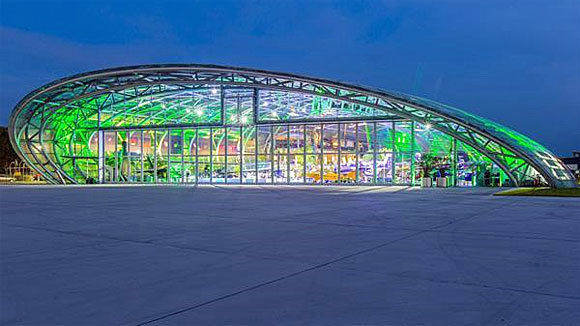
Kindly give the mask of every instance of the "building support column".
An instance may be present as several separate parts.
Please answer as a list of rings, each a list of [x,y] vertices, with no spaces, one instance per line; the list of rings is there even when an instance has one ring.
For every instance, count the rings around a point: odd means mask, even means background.
[[[252,127],[254,130],[254,160],[255,174],[255,178],[254,183],[257,184],[258,184],[258,171],[259,173],[258,166],[258,129],[259,129],[257,124],[256,124]]]
[[[457,178],[458,180],[457,172],[458,174],[457,167],[457,160],[458,162],[457,155],[457,139],[453,137],[452,146],[452,151],[451,155],[452,159],[452,167],[451,165],[452,173],[451,172],[452,180],[452,184],[454,187],[457,186]]]
[[[303,159],[303,183],[306,183],[306,171],[307,173],[306,164],[306,153],[307,149],[306,144],[306,125],[304,125],[302,126],[303,136]]]
[[[197,187],[199,180],[199,161],[198,157],[199,151],[198,153],[199,141],[198,136],[199,134],[198,129],[200,128],[196,128],[195,131],[195,183]]]
[[[209,172],[210,170],[210,184],[213,184],[213,142],[213,128],[210,127],[209,129],[210,133],[209,137],[210,143],[210,159],[209,163],[210,167]]]
[[[355,125],[355,183],[358,184],[359,182],[359,125],[358,121]]]
[[[158,167],[157,148],[157,138],[158,140],[157,134],[157,130],[154,130],[153,133],[153,140],[154,148],[153,146],[154,160],[154,165],[153,169],[154,173],[154,183],[157,184],[158,182]]]
[[[391,163],[391,171],[392,179],[391,183],[394,185],[396,183],[395,178],[395,172],[396,152],[395,144],[396,144],[395,140],[396,136],[395,121],[392,121],[391,138],[391,143],[392,149],[391,154],[392,152]]]
[[[342,146],[341,138],[342,134],[341,133],[341,123],[338,123],[337,125],[338,137],[338,154],[337,173],[337,183],[339,183],[340,185],[341,179],[341,144]]]
[[[373,179],[372,184],[377,184],[377,134],[377,123],[373,121],[373,135],[372,139],[373,153]]]
[[[181,141],[181,165],[180,169],[181,173],[181,183],[185,183],[185,178],[184,159],[185,146],[184,139],[184,129],[182,128],[180,133]]]
[[[287,174],[286,181],[287,184],[290,184],[290,157],[291,159],[290,150],[290,125],[286,125],[287,131],[287,143],[286,152],[287,150],[286,157],[286,161],[287,159],[286,166],[286,170]]]
[[[166,179],[166,183],[171,183],[171,149],[172,145],[171,138],[171,130],[169,129],[167,129],[167,135],[166,133],[167,141],[167,166]]]
[[[324,183],[324,124],[320,124],[320,180],[322,186]]]
[[[141,138],[140,145],[140,182],[143,183],[144,181],[144,158],[143,154],[144,144],[143,146],[144,138],[144,131],[142,130],[140,130],[140,140]]]
[[[224,183],[227,184],[228,182],[228,167],[229,169],[228,162],[228,130],[229,128],[228,127],[224,127],[224,132],[225,138],[224,142],[225,146],[224,155],[224,165],[225,176]]]
[[[104,152],[105,144],[104,131],[102,130],[98,130],[98,183],[104,183],[105,181],[105,161]]]
[[[413,120],[411,123],[411,150],[410,175],[411,179],[410,181],[410,185],[413,186],[415,185],[415,123]]]

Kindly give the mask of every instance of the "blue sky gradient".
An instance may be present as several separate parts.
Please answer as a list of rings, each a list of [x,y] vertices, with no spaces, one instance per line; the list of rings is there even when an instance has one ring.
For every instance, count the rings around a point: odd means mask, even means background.
[[[0,10],[0,125],[7,125],[9,114],[18,101],[29,92],[53,80],[81,72],[117,66],[156,63],[210,63],[258,68],[302,74],[410,93],[449,104],[504,124],[532,137],[561,155],[580,149],[580,1],[343,1],[111,1],[23,1],[1,0]]]

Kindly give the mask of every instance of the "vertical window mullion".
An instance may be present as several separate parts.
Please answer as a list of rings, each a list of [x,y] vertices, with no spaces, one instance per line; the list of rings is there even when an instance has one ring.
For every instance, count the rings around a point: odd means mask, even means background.
[[[287,171],[286,183],[289,184],[290,182],[290,125],[288,125],[286,126],[287,132],[287,151],[286,156],[287,160],[286,165],[286,173]]]
[[[355,125],[355,183],[358,184],[359,182],[359,125],[358,121]]]
[[[144,181],[144,158],[143,154],[144,144],[143,145],[144,139],[144,131],[142,130],[140,130],[140,182],[143,183]]]
[[[172,147],[171,140],[171,130],[169,129],[167,129],[167,164],[166,179],[166,183],[170,183],[171,177],[171,145]]]
[[[243,126],[240,125],[239,144],[239,149],[238,147],[239,153],[239,164],[240,176],[239,174],[240,184],[244,183],[243,182],[243,142],[244,138],[243,133]]]
[[[181,169],[180,167],[181,175],[181,183],[185,183],[185,177],[184,154],[185,150],[184,141],[184,129],[181,129]]]
[[[392,179],[391,183],[394,184],[396,183],[395,178],[395,165],[396,155],[395,142],[396,132],[395,125],[395,121],[392,121],[392,133],[391,131],[392,137],[391,135],[392,148],[391,169]]]
[[[303,183],[306,183],[306,146],[306,125],[304,125],[302,126],[303,134],[303,175]]]
[[[320,124],[320,145],[319,143],[320,149],[320,176],[320,182],[322,186],[324,183],[324,134],[324,124]]]
[[[213,184],[213,128],[209,128],[210,133],[209,137],[210,143],[210,156],[209,161],[210,169],[210,184]]]
[[[126,131],[125,136],[126,134],[126,147],[127,149],[125,154],[126,156],[125,160],[127,160],[128,171],[127,174],[127,183],[130,183],[131,181],[132,168],[131,165],[132,165],[131,158],[131,148],[130,144],[131,140],[131,136],[132,136],[130,131]]]
[[[154,175],[154,183],[158,183],[158,167],[157,148],[157,130],[154,130],[153,133],[154,143],[153,141],[154,146],[153,150],[154,154],[154,165],[153,169]]]
[[[196,128],[195,131],[195,143],[196,141],[195,148],[195,181],[196,185],[198,185],[199,167],[199,155],[198,151],[199,143],[199,139],[198,134],[199,136],[198,128]]]
[[[225,141],[225,150],[224,152],[225,156],[224,160],[225,168],[224,166],[225,176],[224,183],[228,184],[228,127],[224,127]]]
[[[342,145],[341,138],[341,123],[338,123],[337,125],[338,139],[338,154],[337,173],[337,182],[340,183],[341,181],[341,143]]]
[[[410,161],[411,159],[410,166],[410,185],[414,187],[415,181],[415,122],[411,120],[411,156]]]
[[[258,126],[254,124],[254,160],[255,174],[255,178],[254,183],[257,184],[258,182]]]
[[[271,182],[273,185],[274,183],[274,137],[274,128],[271,124],[270,126],[270,151],[269,156],[270,154],[271,170],[270,174]]]
[[[376,162],[377,156],[377,123],[373,121],[373,141],[372,139],[373,145],[373,179],[372,183],[377,185],[377,160]]]
[[[119,153],[118,146],[118,131],[115,131],[115,161],[114,178],[114,182],[117,183],[119,178],[119,162],[118,153]]]

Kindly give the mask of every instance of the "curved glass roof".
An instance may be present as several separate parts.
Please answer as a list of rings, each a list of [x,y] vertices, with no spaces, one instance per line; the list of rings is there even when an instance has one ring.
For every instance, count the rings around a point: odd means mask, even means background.
[[[97,130],[120,128],[147,128],[266,123],[274,121],[294,122],[309,121],[331,121],[343,119],[407,119],[428,125],[463,142],[481,152],[502,168],[509,177],[517,184],[528,178],[532,171],[539,173],[553,187],[575,187],[573,175],[550,151],[530,138],[497,123],[450,106],[416,96],[290,74],[242,68],[210,65],[186,65],[174,64],[125,67],[86,73],[55,81],[30,93],[17,105],[12,114],[9,127],[12,144],[23,159],[49,181],[56,183],[75,182],[62,171],[70,153],[77,143],[87,142]]]

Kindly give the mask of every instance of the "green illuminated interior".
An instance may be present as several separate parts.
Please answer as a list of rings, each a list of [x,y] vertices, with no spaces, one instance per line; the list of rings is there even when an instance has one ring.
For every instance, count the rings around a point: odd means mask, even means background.
[[[425,154],[439,157],[438,175],[447,177],[451,185],[468,186],[493,186],[567,181],[571,176],[546,148],[527,137],[494,122],[442,104],[402,94],[390,94],[407,102],[403,107],[395,107],[383,98],[354,93],[337,87],[292,82],[280,83],[288,87],[302,87],[300,91],[271,89],[242,86],[256,80],[242,76],[213,78],[221,84],[199,83],[191,86],[159,82],[129,87],[113,92],[98,84],[129,83],[136,76],[114,77],[84,84],[71,82],[38,95],[17,111],[11,123],[14,143],[26,161],[48,180],[55,183],[83,183],[90,179],[105,182],[181,183],[185,182],[290,183],[419,184],[424,173],[419,164]],[[452,116],[454,120],[445,120],[444,116]],[[426,106],[434,111],[425,111]]]

